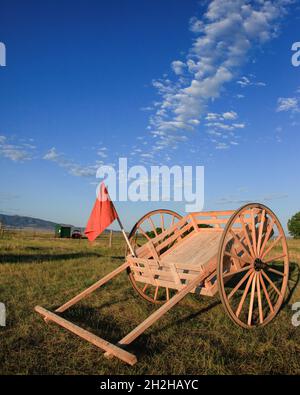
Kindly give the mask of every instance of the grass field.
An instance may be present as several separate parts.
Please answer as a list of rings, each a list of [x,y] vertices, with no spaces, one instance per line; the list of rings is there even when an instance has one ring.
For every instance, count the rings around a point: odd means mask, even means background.
[[[0,327],[0,374],[259,374],[300,374],[300,327],[294,327],[291,323],[292,312],[290,304],[300,300],[299,270],[300,258],[300,240],[289,240],[291,269],[289,298],[277,317],[268,326],[251,331],[244,330],[235,325],[226,315],[218,297],[211,298],[189,295],[133,343],[129,350],[137,354],[139,363],[131,367],[116,359],[106,360],[100,350],[53,324],[46,325],[40,316],[32,310],[36,304],[53,309],[122,263],[124,254],[124,243],[120,236],[115,236],[112,249],[107,248],[108,241],[104,235],[92,246],[85,240],[55,239],[47,235],[35,235],[28,233],[4,235],[0,241],[0,301],[5,303],[7,310],[7,327]],[[132,288],[127,276],[123,273],[91,296],[69,310],[64,316],[107,340],[116,342],[150,314],[156,308],[139,297]]]

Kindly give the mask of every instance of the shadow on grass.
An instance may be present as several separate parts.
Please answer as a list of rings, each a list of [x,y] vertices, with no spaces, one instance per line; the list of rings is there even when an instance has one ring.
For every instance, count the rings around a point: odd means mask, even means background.
[[[124,330],[121,323],[115,319],[112,315],[108,316],[101,313],[101,308],[111,306],[115,304],[120,303],[120,300],[116,300],[118,301],[108,302],[98,307],[76,306],[59,315],[75,324],[108,341],[109,342],[115,343],[121,339],[124,335]]]
[[[156,334],[160,333],[160,332],[178,325],[181,324],[188,322],[209,311],[221,303],[221,302],[222,301],[218,300],[212,303],[208,306],[204,307],[197,311],[187,315],[177,320],[175,320],[171,323],[162,327],[151,332],[151,334]]]
[[[290,270],[289,274],[289,278],[286,295],[283,303],[282,307],[284,307],[289,304],[290,301],[294,291],[298,285],[299,284],[300,276],[300,270],[299,265],[295,262],[290,262],[289,269]]]
[[[42,263],[45,261],[53,261],[68,260],[84,258],[98,257],[102,257],[102,255],[98,253],[94,252],[81,252],[77,253],[52,254],[49,253],[47,254],[6,254],[0,255],[0,264],[3,263]]]

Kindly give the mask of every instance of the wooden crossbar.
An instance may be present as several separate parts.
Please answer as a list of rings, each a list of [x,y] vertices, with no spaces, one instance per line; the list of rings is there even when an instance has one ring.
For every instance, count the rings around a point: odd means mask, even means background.
[[[48,321],[52,321],[80,337],[84,339],[105,351],[117,357],[130,365],[134,365],[137,361],[136,356],[121,348],[111,343],[72,323],[61,317],[56,314],[49,311],[40,306],[36,306],[35,311],[42,315]]]

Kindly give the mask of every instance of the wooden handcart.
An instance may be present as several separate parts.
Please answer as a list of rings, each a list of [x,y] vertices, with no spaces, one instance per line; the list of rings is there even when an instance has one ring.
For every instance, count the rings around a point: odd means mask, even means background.
[[[135,254],[128,253],[123,264],[88,288],[61,306],[53,313],[36,305],[35,310],[43,316],[46,321],[53,321],[104,350],[107,357],[114,356],[132,365],[136,363],[136,356],[126,350],[127,346],[188,294],[193,293],[200,295],[213,296],[218,292],[225,310],[230,318],[241,327],[250,329],[267,324],[273,319],[279,310],[284,298],[287,286],[289,271],[289,262],[287,245],[285,235],[279,220],[269,208],[261,204],[250,203],[235,211],[217,211],[189,213],[183,217],[170,210],[156,210],[147,214],[138,221],[128,236]],[[104,340],[62,318],[60,314],[87,296],[126,269],[131,283],[140,296],[150,302],[160,305],[159,308],[115,345]]]

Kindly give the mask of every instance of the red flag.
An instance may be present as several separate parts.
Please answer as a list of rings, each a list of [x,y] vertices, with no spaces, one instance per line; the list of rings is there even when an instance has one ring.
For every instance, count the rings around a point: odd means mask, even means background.
[[[97,198],[90,216],[86,228],[85,233],[90,241],[92,241],[96,239],[98,235],[100,235],[118,216],[113,204],[109,197],[107,189],[103,183],[101,183],[100,188],[100,193],[98,198]]]

